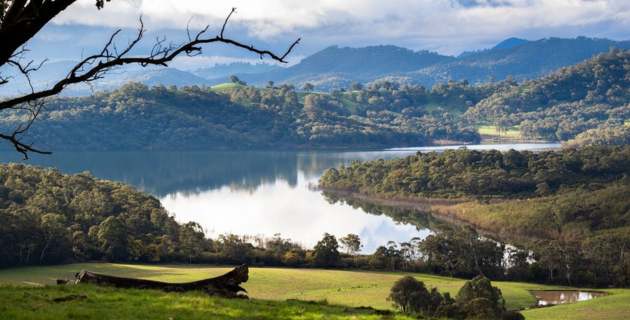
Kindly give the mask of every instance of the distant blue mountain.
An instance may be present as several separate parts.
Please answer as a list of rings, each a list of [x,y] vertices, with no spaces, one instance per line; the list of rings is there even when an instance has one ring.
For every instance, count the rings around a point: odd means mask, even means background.
[[[414,51],[405,48],[389,45],[358,48],[332,46],[307,57],[297,64],[288,68],[262,74],[246,75],[238,75],[251,83],[261,84],[269,80],[285,83],[292,83],[300,86],[307,82],[312,83],[324,90],[334,87],[346,87],[351,81],[364,82],[373,80],[384,76],[409,72],[437,64],[446,63],[454,60],[456,58],[427,51]]]
[[[371,46],[358,48],[331,46],[304,58],[301,62],[289,67],[265,64],[253,64],[241,62],[203,68],[190,72],[170,68],[159,71],[139,68],[121,73],[114,73],[94,85],[98,89],[112,89],[132,80],[149,85],[212,85],[226,81],[232,73],[250,84],[264,85],[269,81],[292,84],[300,87],[307,82],[315,85],[318,90],[328,90],[348,87],[351,82],[367,83],[384,80],[432,86],[437,83],[453,80],[467,80],[472,83],[477,83],[505,79],[510,76],[520,81],[544,76],[562,67],[576,64],[613,48],[630,49],[630,41],[616,41],[605,39],[580,37],[571,39],[549,38],[532,41],[516,38],[509,38],[486,50],[467,52],[456,57],[425,51],[417,51],[390,45]],[[35,79],[36,85],[46,85],[64,75],[70,62],[63,61],[47,65],[48,71],[42,70]],[[24,84],[15,83],[11,86],[3,86],[0,95],[10,95],[25,88]],[[76,95],[89,94],[89,87],[73,87],[66,94]]]
[[[508,49],[520,46],[529,43],[529,41],[528,40],[512,37],[502,41],[493,47],[492,49]]]
[[[329,47],[306,58],[296,65],[282,72],[292,75],[307,73],[346,73],[356,75],[357,77],[374,76],[395,72],[404,72],[416,70],[424,67],[453,60],[454,58],[427,51],[413,51],[408,49],[390,45],[385,45],[381,46],[372,46],[360,48],[339,47],[335,46]]]
[[[327,90],[339,87],[347,87],[352,81],[363,82],[382,80],[421,84],[427,86],[451,80],[467,80],[473,83],[501,80],[510,76],[517,80],[524,80],[539,77],[565,66],[576,64],[613,48],[630,49],[630,41],[616,41],[605,39],[579,37],[573,39],[549,38],[533,41],[516,38],[510,38],[502,41],[492,48],[474,52],[468,52],[457,57],[446,56],[426,51],[416,51],[394,46],[374,46],[361,48],[329,47],[306,58],[296,65],[288,68],[260,74],[242,75],[242,79],[254,84],[262,84],[270,80],[280,83],[290,83],[300,86],[307,82],[314,84],[318,90]]]
[[[95,90],[101,91],[115,89],[128,82],[138,82],[150,86],[162,85],[169,86],[188,86],[197,85],[201,86],[205,85],[209,86],[217,83],[191,73],[173,68],[138,68],[128,68],[123,71],[119,70],[113,70],[106,75],[103,79],[90,83],[90,86],[82,84],[71,86],[61,93],[65,96],[83,96],[91,94]],[[46,64],[37,72],[33,73],[32,82],[35,88],[40,90],[52,86],[53,84],[66,76],[68,71],[76,64],[76,61],[61,61]],[[8,85],[2,86],[0,94],[6,96],[26,93],[28,86],[27,82],[17,74],[12,74],[14,80],[10,81]]]
[[[517,41],[508,39],[491,49],[468,53],[449,63],[435,65],[405,75],[415,82],[427,85],[450,80],[467,80],[474,83],[505,79],[510,76],[517,80],[524,80],[536,78],[546,75],[560,68],[582,62],[598,54],[606,52],[613,48],[630,49],[630,41],[616,41],[605,39],[580,37],[572,39],[554,38],[547,38],[534,41]]]

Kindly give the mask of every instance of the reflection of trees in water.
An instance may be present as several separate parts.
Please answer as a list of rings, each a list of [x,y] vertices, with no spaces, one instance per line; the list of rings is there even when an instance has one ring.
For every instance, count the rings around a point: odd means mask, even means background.
[[[296,154],[296,156],[298,169],[302,172],[307,179],[318,178],[327,169],[339,166],[350,161],[351,160],[344,159],[343,153],[331,152],[304,152]]]
[[[393,155],[376,152],[332,152],[232,151],[200,151],[198,152],[64,152],[56,153],[51,156],[37,156],[25,163],[41,166],[54,167],[65,173],[73,173],[88,171],[98,178],[120,181],[133,185],[159,197],[177,192],[196,193],[226,187],[236,190],[254,191],[263,184],[272,184],[278,181],[284,181],[294,188],[298,183],[298,172],[303,173],[306,179],[315,179],[325,170],[355,160],[366,160]],[[0,153],[0,162],[17,162],[21,160],[14,152]]]
[[[301,152],[297,154],[298,168],[308,178],[317,178],[326,170],[330,168],[336,168],[344,164],[348,164],[354,161],[365,161],[379,159],[379,158],[388,159],[410,155],[415,153],[415,151],[387,152],[385,151],[375,151],[355,152],[349,151],[341,152],[337,151],[331,152],[319,151],[317,152]]]
[[[329,203],[341,203],[346,204],[356,209],[360,209],[367,213],[380,216],[383,215],[389,217],[396,222],[415,226],[418,230],[425,229],[434,231],[452,230],[459,227],[436,218],[429,212],[424,212],[414,209],[383,205],[359,199],[346,196],[332,192],[323,191],[323,195]]]
[[[86,153],[59,153],[49,157],[37,157],[27,163],[36,165],[56,167],[63,172],[70,173],[90,171],[95,177],[125,182],[140,188],[157,196],[163,196],[176,192],[195,193],[227,186],[235,189],[252,191],[262,184],[273,183],[280,179],[292,186],[297,186],[296,153],[268,152],[155,152],[114,152]],[[20,160],[1,155],[3,162]]]

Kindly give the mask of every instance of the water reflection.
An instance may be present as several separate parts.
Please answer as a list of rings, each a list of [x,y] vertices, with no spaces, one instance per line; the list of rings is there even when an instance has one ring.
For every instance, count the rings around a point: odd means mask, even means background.
[[[331,204],[317,192],[308,188],[308,183],[315,183],[317,179],[307,179],[301,170],[295,187],[290,185],[286,181],[278,180],[273,183],[262,184],[254,190],[238,190],[228,186],[195,194],[174,193],[161,199],[166,208],[176,213],[177,221],[196,221],[207,228],[208,233],[212,236],[228,232],[240,234],[269,236],[277,233],[294,240],[307,247],[312,247],[322,236],[323,232],[328,232],[337,236],[354,233],[360,236],[364,244],[364,252],[372,252],[379,246],[391,241],[406,241],[413,237],[424,237],[430,232],[425,229],[418,230],[414,225],[396,223],[386,216],[371,215],[362,210],[341,203]]]
[[[607,295],[607,293],[598,291],[588,291],[566,290],[532,290],[531,293],[536,297],[537,301],[537,306],[549,306],[561,304],[573,303],[583,301],[591,300],[591,299]]]
[[[389,240],[406,241],[413,237],[425,237],[428,231],[416,221],[411,221],[400,218],[398,223],[387,215],[366,214],[365,208],[345,203],[329,203],[322,194],[309,188],[309,184],[315,184],[324,170],[357,160],[386,159],[411,155],[417,152],[442,151],[445,147],[427,147],[395,150],[359,152],[145,152],[106,152],[56,153],[51,156],[36,156],[27,163],[43,166],[53,166],[66,173],[89,171],[96,177],[124,182],[135,186],[160,198],[166,209],[173,213],[179,221],[198,221],[212,235],[229,232],[244,235],[260,235],[268,237],[278,233],[310,248],[326,231],[340,237],[348,233],[358,233],[365,243],[364,252],[371,252]],[[560,147],[558,144],[512,144],[508,145],[494,145],[466,146],[472,149],[523,149],[534,150]],[[0,162],[21,161],[15,152],[0,152]]]
[[[325,169],[355,160],[367,160],[380,157],[389,158],[416,153],[409,151],[407,152],[347,152],[343,153],[325,152],[320,153],[272,152],[85,152],[79,153],[61,152],[48,156],[34,155],[32,159],[24,163],[48,167],[55,167],[66,173],[91,172],[95,177],[125,182],[159,197],[181,192],[192,194],[229,186],[233,189],[254,191],[261,185],[274,183],[278,180],[284,181],[293,187],[297,186],[298,172],[302,172],[307,178],[318,178]],[[3,163],[12,162],[23,162],[15,152],[0,152],[0,159]]]

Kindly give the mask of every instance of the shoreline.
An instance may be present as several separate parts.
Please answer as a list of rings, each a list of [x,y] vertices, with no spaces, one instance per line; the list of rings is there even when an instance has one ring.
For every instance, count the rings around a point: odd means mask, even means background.
[[[250,152],[254,153],[261,152],[360,152],[383,151],[392,151],[409,149],[434,148],[486,146],[500,145],[523,144],[533,145],[556,144],[562,146],[562,141],[529,140],[482,139],[478,142],[471,142],[451,140],[436,140],[429,144],[423,145],[402,145],[398,146],[376,145],[369,144],[348,146],[310,146],[304,145],[259,147],[227,147],[205,148],[170,148],[144,149],[122,148],[100,149],[68,149],[62,148],[56,149],[55,153],[145,153],[196,152]],[[14,150],[7,147],[0,147],[0,154],[13,154]]]
[[[340,190],[320,188],[321,191],[330,193],[340,197],[340,201],[348,199],[363,201],[369,204],[380,205],[393,208],[413,210],[419,213],[423,213],[428,214],[437,219],[444,222],[460,226],[468,226],[473,228],[481,235],[499,241],[506,242],[507,240],[502,238],[499,230],[492,230],[479,225],[473,221],[462,218],[458,213],[457,205],[475,202],[477,200],[465,197],[453,198],[412,198],[406,197],[390,198],[380,195],[372,195],[344,190]],[[506,201],[505,199],[493,199],[488,203],[496,203]]]

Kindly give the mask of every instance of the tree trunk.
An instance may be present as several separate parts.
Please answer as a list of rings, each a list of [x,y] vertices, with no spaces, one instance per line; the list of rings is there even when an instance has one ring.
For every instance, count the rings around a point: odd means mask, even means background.
[[[49,248],[51,239],[47,239],[46,242],[46,243],[40,254],[39,260],[41,264],[44,260],[46,253],[46,252],[48,249]]]
[[[204,291],[208,294],[231,298],[247,298],[246,290],[239,285],[248,280],[248,268],[245,264],[235,268],[229,272],[217,277],[205,279],[197,281],[184,283],[171,283],[149,280],[119,277],[95,273],[84,270],[76,274],[76,283],[86,283],[123,288],[150,289],[154,289],[179,292],[199,290]]]

